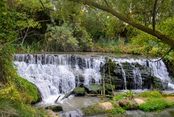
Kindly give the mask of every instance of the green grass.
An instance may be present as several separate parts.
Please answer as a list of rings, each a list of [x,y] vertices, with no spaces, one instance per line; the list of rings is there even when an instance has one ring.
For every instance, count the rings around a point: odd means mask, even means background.
[[[0,115],[3,115],[5,117],[9,117],[7,116],[14,117],[45,117],[43,116],[47,114],[42,110],[37,109],[33,107],[32,107],[29,105],[16,101],[15,101],[8,99],[4,99],[0,98]]]
[[[124,108],[118,107],[113,109],[109,111],[108,110],[107,117],[124,117],[125,110],[123,109]]]
[[[118,101],[122,99],[126,98],[126,97],[125,93],[120,93],[118,94],[113,97],[114,102],[115,101]]]
[[[174,105],[174,103],[166,101],[165,99],[161,98],[149,98],[146,102],[146,103],[140,105],[139,108],[139,109],[147,112],[150,111],[159,111],[172,106]]]
[[[162,96],[162,94],[158,91],[144,91],[146,92],[141,92],[143,93],[139,94],[140,97],[144,97],[147,98],[145,97],[150,98],[148,97],[155,98],[161,98]]]
[[[128,99],[132,99],[134,97],[134,93],[130,90],[129,91],[118,93],[112,98],[114,99],[112,100],[117,101],[128,98]]]

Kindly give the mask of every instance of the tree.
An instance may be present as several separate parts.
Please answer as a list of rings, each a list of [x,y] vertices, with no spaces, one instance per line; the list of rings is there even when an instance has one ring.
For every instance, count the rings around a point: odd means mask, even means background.
[[[154,30],[148,27],[136,22],[129,18],[123,15],[107,5],[102,5],[96,2],[94,2],[91,0],[70,0],[72,1],[85,4],[86,5],[88,5],[102,10],[111,14],[121,20],[138,29],[151,35],[156,37],[156,38],[160,40],[164,43],[169,45],[172,48],[174,48],[174,39],[170,37],[169,36],[162,33],[160,31]]]

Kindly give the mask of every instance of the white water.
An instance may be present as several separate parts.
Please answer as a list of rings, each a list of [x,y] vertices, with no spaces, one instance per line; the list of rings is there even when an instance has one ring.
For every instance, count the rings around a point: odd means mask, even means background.
[[[101,66],[105,63],[105,56],[93,56],[79,55],[61,54],[57,55],[51,54],[39,54],[35,55],[17,54],[14,58],[14,63],[18,71],[19,75],[36,85],[41,93],[42,97],[43,103],[54,103],[56,99],[60,96],[59,101],[60,101],[64,94],[65,94],[71,91],[77,86],[81,84],[88,86],[89,85],[93,83],[99,84],[100,82],[101,77],[100,70]],[[112,60],[121,65],[122,75],[124,79],[124,85],[125,89],[127,89],[127,85],[126,74],[122,66],[122,63],[137,63],[140,65],[145,66],[149,66],[152,70],[153,75],[166,82],[169,82],[168,86],[173,88],[174,90],[174,85],[172,84],[168,73],[165,65],[162,61],[156,62],[152,62],[148,60],[144,59],[136,59],[130,58],[132,59],[122,58],[112,58]],[[138,86],[138,88],[142,88],[142,79],[140,71],[137,67],[133,71],[134,77],[134,81]]]
[[[18,73],[24,78],[33,83],[37,86],[41,93],[43,102],[46,103],[54,103],[54,102],[59,96],[67,93],[73,90],[76,86],[76,78],[80,77],[80,76],[84,78],[84,85],[88,85],[92,83],[92,82],[99,83],[99,81],[101,77],[99,70],[100,70],[100,65],[103,61],[105,59],[97,58],[87,58],[81,59],[67,55],[56,55],[58,56],[50,55],[37,55],[37,57],[32,55],[27,56],[25,55],[16,55],[15,62],[14,62],[18,70]],[[80,66],[78,65],[79,61],[84,61],[85,66]],[[73,62],[68,59],[75,59],[74,63],[70,63]]]
[[[137,67],[133,69],[133,74],[135,85],[138,85],[135,87],[142,89],[143,82],[139,68],[138,69]]]
[[[124,80],[124,89],[127,90],[127,85],[126,76],[125,72],[121,63],[118,64],[121,66],[122,75]]]

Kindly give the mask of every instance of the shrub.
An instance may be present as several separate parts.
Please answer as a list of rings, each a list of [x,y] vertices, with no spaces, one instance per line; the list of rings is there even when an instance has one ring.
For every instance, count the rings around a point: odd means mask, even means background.
[[[83,87],[78,87],[76,88],[75,88],[73,92],[74,92],[76,96],[81,96],[85,95],[85,88]]]
[[[124,109],[120,107],[117,107],[113,109],[109,111],[108,110],[108,115],[109,117],[113,117],[115,115],[124,114],[125,112],[125,110]],[[118,117],[119,117],[119,116],[118,115]]]
[[[158,98],[149,98],[146,103],[141,104],[139,107],[139,109],[143,110],[144,111],[155,111],[164,109],[168,107],[170,107],[174,104],[172,103],[170,103],[165,100],[162,98],[156,99]]]
[[[75,37],[73,37],[73,31],[70,26],[67,26],[67,24],[65,24],[61,26],[49,26],[48,29],[47,33],[44,35],[46,35],[45,44],[47,45],[46,47],[46,51],[54,51],[52,52],[57,51],[74,51],[78,49],[78,42],[79,44],[78,39],[77,41]]]
[[[119,93],[119,94],[113,97],[114,102],[115,101],[118,101],[122,99],[128,98],[129,99],[133,99],[134,95],[134,93],[130,90],[131,91],[127,91],[123,93]]]
[[[45,117],[43,116],[47,114],[45,113],[41,110],[34,108],[29,105],[27,105],[23,103],[16,101],[12,101],[14,100],[0,98],[0,115],[1,115],[5,117],[9,117],[7,116],[14,117]]]
[[[89,91],[91,93],[95,93],[95,94],[99,93],[102,89],[101,85],[97,84],[92,84],[86,87]]]
[[[144,97],[158,98],[161,98],[162,96],[162,94],[158,91],[144,91],[146,92],[141,92],[143,93],[139,94],[139,96]]]
[[[122,99],[126,98],[126,97],[124,93],[121,93],[113,97],[114,102],[115,101],[118,101]]]
[[[3,81],[2,81],[5,86],[2,90],[1,88],[1,97],[8,98],[8,99],[22,101],[24,103],[29,103],[38,101],[40,99],[40,95],[38,90],[36,86],[24,79],[18,76],[18,75],[15,68],[14,67],[12,61],[13,57],[12,55],[13,51],[12,47],[9,46],[0,51],[0,69],[1,67],[0,73],[0,77],[3,77]]]
[[[81,52],[82,51],[91,51],[93,47],[93,44],[92,39],[88,32],[87,32],[85,28],[82,27],[77,24],[74,28],[74,33],[73,31],[74,35],[74,38],[75,36],[77,40],[78,40]]]

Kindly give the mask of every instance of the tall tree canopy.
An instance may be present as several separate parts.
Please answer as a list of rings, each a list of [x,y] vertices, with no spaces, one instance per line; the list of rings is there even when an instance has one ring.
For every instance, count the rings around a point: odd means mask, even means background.
[[[109,3],[105,0],[106,5],[103,5],[96,2],[94,2],[91,0],[70,0],[73,1],[85,4],[86,5],[87,5],[100,9],[109,13],[121,20],[136,28],[145,32],[156,37],[162,41],[163,43],[167,44],[173,48],[174,48],[174,39],[169,36],[166,35],[160,32],[161,31],[153,30],[153,29],[143,25],[143,24],[136,22],[131,19],[131,17],[127,17],[124,15],[118,12],[113,8],[112,7]],[[129,3],[130,5],[130,2]]]

